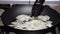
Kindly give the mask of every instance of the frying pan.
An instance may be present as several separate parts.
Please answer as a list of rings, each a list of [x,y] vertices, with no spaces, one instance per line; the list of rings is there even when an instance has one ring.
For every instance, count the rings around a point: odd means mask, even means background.
[[[1,18],[4,25],[9,27],[8,24],[9,26],[14,19],[15,21],[15,17],[18,15],[24,14],[27,15],[32,15],[33,14],[34,16],[35,12],[34,15],[31,11],[32,9],[32,5],[24,4],[19,4],[21,5],[16,5],[8,9],[2,14]],[[52,25],[53,25],[51,28],[58,25],[59,23],[60,25],[60,14],[58,13],[57,12],[57,11],[53,9],[46,5],[44,6],[43,7],[43,8],[39,15],[46,15],[50,16],[50,21],[53,21]],[[16,29],[21,32],[19,33],[21,34],[38,34],[42,33],[43,34],[43,33],[44,32],[48,31],[49,28],[46,29],[34,31],[21,30]],[[12,26],[11,28],[13,28]],[[37,10],[36,9],[36,11],[37,11]],[[37,12],[37,14],[38,14],[38,13]],[[43,32],[42,32],[42,31],[43,31]]]
[[[20,5],[18,6],[13,7],[9,9],[8,9],[3,13],[1,18],[3,22],[5,25],[9,25],[11,21],[15,19],[16,16],[22,14],[31,15],[32,5]],[[46,5],[45,5],[40,15],[47,15],[51,17],[51,19],[49,20],[53,21],[54,24],[52,25],[55,25],[60,22],[60,14],[55,10],[54,10],[48,6]]]
[[[3,22],[6,26],[10,25],[12,20],[14,20],[16,16],[22,14],[31,15],[32,5],[18,5],[20,6],[16,6],[11,8],[7,10],[3,13],[1,18]],[[52,24],[55,26],[59,24],[60,22],[60,17],[59,13],[58,13],[54,10],[52,9],[48,6],[44,6],[44,7],[40,15],[47,15],[51,17],[51,19],[50,20],[54,22]],[[28,10],[28,8],[29,8],[29,9]]]

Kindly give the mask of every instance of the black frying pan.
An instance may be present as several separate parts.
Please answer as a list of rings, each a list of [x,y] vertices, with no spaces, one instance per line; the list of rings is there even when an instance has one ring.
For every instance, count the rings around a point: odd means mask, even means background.
[[[9,25],[11,21],[15,19],[16,16],[22,14],[31,15],[32,13],[31,14],[32,6],[33,5],[18,5],[20,6],[16,6],[6,10],[2,15],[2,17],[1,17],[3,22],[5,25]],[[59,23],[60,21],[60,14],[56,12],[58,11],[54,10],[48,6],[47,5],[45,6],[44,7],[40,15],[47,15],[51,17],[51,19],[49,20],[53,21],[53,25],[55,25]]]
[[[3,13],[1,18],[4,24],[7,26],[12,23],[10,22],[13,21],[17,15],[23,14],[30,15],[31,15],[32,5],[20,5],[18,6],[13,7],[9,9],[8,9]],[[60,17],[59,13],[58,13],[54,10],[50,8],[50,7],[46,5],[46,7],[45,5],[40,15],[47,15],[51,17],[51,19],[50,20],[54,22],[52,24],[55,26],[59,24],[60,24]]]

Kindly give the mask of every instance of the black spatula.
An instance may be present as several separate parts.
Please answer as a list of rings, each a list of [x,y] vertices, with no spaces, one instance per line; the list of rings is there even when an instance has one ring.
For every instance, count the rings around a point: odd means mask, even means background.
[[[41,14],[43,7],[43,2],[44,4],[45,0],[36,0],[32,8],[32,16],[37,17],[39,14],[40,16],[40,12]]]

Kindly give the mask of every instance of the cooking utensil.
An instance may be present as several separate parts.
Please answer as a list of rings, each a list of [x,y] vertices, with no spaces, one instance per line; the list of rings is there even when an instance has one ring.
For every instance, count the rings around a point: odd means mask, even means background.
[[[39,16],[43,9],[43,2],[44,4],[45,0],[36,0],[32,8],[32,16],[36,16],[35,17]]]

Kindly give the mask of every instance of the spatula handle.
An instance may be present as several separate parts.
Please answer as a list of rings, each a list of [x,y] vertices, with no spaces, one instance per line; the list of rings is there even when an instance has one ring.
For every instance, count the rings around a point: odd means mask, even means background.
[[[39,14],[40,16],[40,12],[41,14],[43,7],[43,2],[44,4],[45,0],[36,0],[32,8],[32,16],[37,17]]]
[[[40,3],[41,5],[46,1],[44,0],[36,0],[35,3]]]

